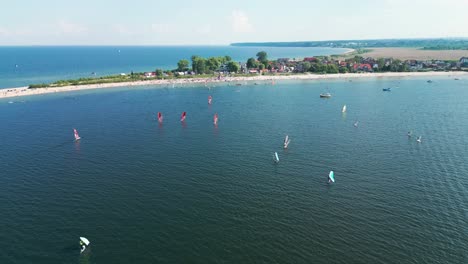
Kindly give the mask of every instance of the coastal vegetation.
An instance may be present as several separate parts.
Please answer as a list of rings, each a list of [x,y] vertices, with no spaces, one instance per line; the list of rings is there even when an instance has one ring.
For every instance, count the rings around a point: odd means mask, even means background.
[[[263,51],[258,52],[255,57],[251,57],[245,62],[234,62],[231,57],[225,56],[204,58],[193,54],[190,61],[186,59],[179,60],[175,69],[171,70],[155,69],[155,71],[113,75],[98,77],[61,80],[47,84],[43,83],[29,85],[30,89],[71,86],[127,82],[144,81],[154,79],[166,79],[215,78],[220,79],[227,76],[232,76],[273,75],[284,75],[309,73],[320,74],[354,73],[365,72],[393,72],[428,71],[466,70],[468,58],[462,58],[458,61],[450,60],[427,60],[423,61],[413,60],[404,60],[389,58],[376,58],[360,56],[370,51],[367,49],[359,49],[354,52],[342,57],[332,56],[318,56],[299,59],[281,58],[269,61],[267,52]]]

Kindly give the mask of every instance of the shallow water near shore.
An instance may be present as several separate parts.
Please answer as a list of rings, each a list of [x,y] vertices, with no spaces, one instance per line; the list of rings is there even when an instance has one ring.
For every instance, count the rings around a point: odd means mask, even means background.
[[[468,81],[439,77],[429,84],[422,78],[373,78],[356,80],[278,81],[274,86],[265,81],[254,86],[251,82],[238,86],[215,85],[209,90],[202,86],[178,88],[152,87],[119,88],[47,95],[0,101],[0,139],[2,149],[0,163],[0,236],[0,263],[347,263],[464,263],[467,259],[466,223],[468,207],[468,168],[466,164],[468,121]],[[86,254],[79,256],[79,236],[87,237],[92,243]],[[329,170],[335,170],[336,184],[328,185],[326,180]],[[292,138],[288,150],[282,150],[282,142],[286,133]],[[73,142],[72,128],[77,128],[82,138],[79,142]],[[164,124],[160,125],[155,121],[158,110],[164,114]],[[319,99],[319,93],[332,92],[331,99]],[[212,119],[215,112],[219,114],[219,125],[214,127]],[[179,120],[182,111],[187,111],[187,121],[182,124]],[[271,157],[276,150],[281,161],[275,165]],[[207,95],[213,95],[213,105],[207,105]],[[405,136],[408,130],[414,131],[412,139]],[[418,144],[414,138],[422,134],[422,143]],[[345,103],[348,111],[345,115],[340,112]],[[381,92],[386,87],[393,87],[392,92]]]

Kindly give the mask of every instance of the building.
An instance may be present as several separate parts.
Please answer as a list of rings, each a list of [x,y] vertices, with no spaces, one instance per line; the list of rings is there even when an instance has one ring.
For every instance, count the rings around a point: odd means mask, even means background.
[[[302,60],[305,62],[307,61],[308,62],[318,62],[318,59],[314,57],[306,57]]]
[[[461,67],[468,67],[468,57],[462,57],[459,62],[460,62]]]

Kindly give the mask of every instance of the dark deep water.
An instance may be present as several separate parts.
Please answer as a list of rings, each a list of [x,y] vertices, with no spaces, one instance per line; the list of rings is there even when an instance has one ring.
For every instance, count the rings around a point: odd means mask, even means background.
[[[0,100],[0,238],[0,263],[467,263],[468,175],[468,80],[455,81],[451,78],[434,78],[432,85],[419,78],[371,78],[366,80],[280,81],[275,85],[217,86],[209,90],[204,87],[165,88],[145,87],[87,91]],[[79,236],[86,236],[92,243],[86,254],[79,256]],[[336,184],[327,185],[326,180],[329,170],[335,170]],[[287,133],[292,138],[288,150],[282,150],[282,140]],[[333,95],[331,99],[319,99],[319,93],[326,91],[327,86]],[[73,143],[73,127],[81,133],[82,141]],[[158,110],[166,116],[161,127],[155,120]],[[277,150],[281,159],[278,165],[273,164],[272,153]],[[212,126],[213,113],[219,113],[219,127]],[[182,125],[179,118],[182,111],[187,111],[187,121]],[[207,105],[207,95],[213,95],[213,105]],[[349,112],[342,116],[341,109],[345,103]],[[394,87],[392,92],[381,92],[385,87]],[[414,135],[410,140],[405,134],[411,129]],[[416,135],[422,135],[422,144],[416,142]],[[357,119],[360,127],[352,127]]]

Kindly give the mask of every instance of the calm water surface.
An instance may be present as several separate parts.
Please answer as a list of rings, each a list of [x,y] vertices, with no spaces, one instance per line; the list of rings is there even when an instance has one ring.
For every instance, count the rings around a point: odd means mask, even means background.
[[[167,88],[143,87],[79,92],[1,100],[0,105],[0,212],[0,263],[425,263],[467,263],[468,162],[468,80],[455,81],[451,78],[435,78],[431,85],[424,79],[393,79],[375,78],[366,80],[306,81],[280,81],[274,86],[268,84],[233,86]],[[92,243],[86,254],[79,256],[78,236],[86,236]],[[335,171],[336,183],[328,186],[325,179],[331,169]],[[282,150],[282,142],[286,133],[292,138],[288,150]],[[408,130],[423,137],[422,144],[406,136]],[[83,140],[74,144],[72,128],[79,130]],[[331,99],[320,99],[318,95],[326,90],[334,94]],[[166,116],[161,126],[155,121],[158,110]],[[212,126],[213,113],[219,113],[219,127]],[[179,118],[182,111],[187,111],[187,121],[182,125]],[[279,152],[280,164],[273,164],[272,153]],[[213,105],[207,105],[207,95],[213,95]],[[345,103],[349,112],[343,115],[340,110]],[[381,92],[385,87],[394,87],[392,92]]]
[[[322,55],[342,54],[349,49],[335,48],[300,48],[250,47],[210,46],[127,46],[120,47],[116,46],[61,46],[35,46],[31,47],[0,47],[0,88],[7,88],[25,86],[30,84],[45,83],[60,80],[87,77],[96,77],[122,73],[153,71],[157,68],[166,69],[177,69],[177,62],[181,59],[190,59],[193,54],[204,57],[230,55],[233,60],[245,62],[248,58],[253,57],[261,50],[267,51],[269,58],[299,58]],[[97,75],[92,75],[93,71]]]

